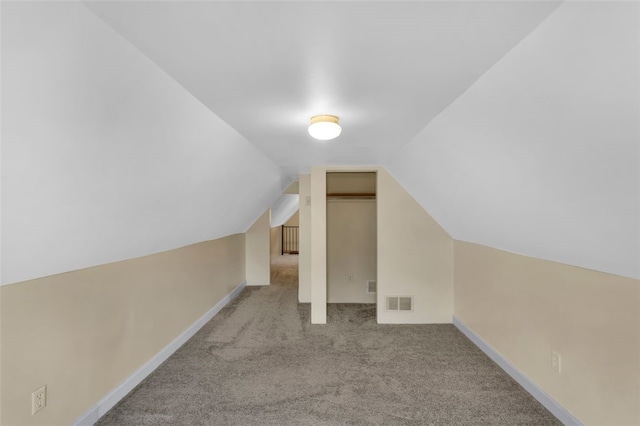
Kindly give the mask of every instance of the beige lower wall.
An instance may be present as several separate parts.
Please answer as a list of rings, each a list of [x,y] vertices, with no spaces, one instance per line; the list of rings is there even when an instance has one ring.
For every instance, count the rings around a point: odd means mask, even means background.
[[[640,281],[514,254],[475,244],[455,241],[454,247],[455,267],[454,313],[459,319],[566,409],[587,425],[640,425]],[[551,350],[561,354],[561,375],[551,369]]]
[[[326,324],[327,282],[326,243],[326,173],[327,169],[323,167],[312,167],[310,180],[311,210],[310,219],[311,223],[310,230],[310,250],[311,256],[310,261],[311,275],[311,324]]]
[[[377,318],[379,323],[451,323],[453,311],[453,240],[399,183],[384,169],[380,168],[377,175],[378,237],[378,271]],[[413,312],[395,312],[385,310],[385,296],[413,296],[414,304]]]
[[[2,425],[67,425],[71,423],[149,360],[245,280],[245,238],[243,233],[145,257],[85,269],[1,287],[2,361]],[[43,384],[47,385],[47,407],[34,416],[30,413],[31,393]]]
[[[326,214],[327,226],[327,303],[376,303],[376,293],[367,293],[367,280],[376,280],[377,271],[376,206],[376,200],[339,199],[335,200],[327,200],[327,210]]]
[[[282,229],[279,225],[278,227],[272,227],[270,230],[270,242],[271,240],[270,256],[272,259],[281,255],[282,249]]]
[[[297,210],[287,221],[284,225],[287,226],[299,226],[299,210]]]
[[[271,210],[269,207],[253,224],[247,231],[245,235],[246,239],[245,247],[246,247],[245,255],[246,263],[246,278],[248,286],[261,286],[270,284],[271,250],[271,229],[270,224]]]
[[[371,166],[333,166],[329,167],[312,167],[310,179],[303,175],[300,176],[300,239],[301,243],[299,300],[303,302],[308,292],[304,274],[310,274],[311,323],[316,324],[326,324],[327,283],[326,172],[375,172],[377,183],[376,193],[377,213],[377,322],[384,323],[451,323],[453,311],[453,240],[417,202],[383,167]],[[385,309],[385,296],[413,296],[414,308],[411,312],[392,312]],[[306,237],[310,239],[308,249],[310,253],[309,265],[303,263]],[[303,197],[306,182],[309,182],[311,199],[308,207]],[[306,209],[310,210],[308,235],[306,227]]]
[[[299,177],[299,274],[298,297],[299,303],[311,303],[311,204],[310,199],[311,193],[310,174],[301,174]]]

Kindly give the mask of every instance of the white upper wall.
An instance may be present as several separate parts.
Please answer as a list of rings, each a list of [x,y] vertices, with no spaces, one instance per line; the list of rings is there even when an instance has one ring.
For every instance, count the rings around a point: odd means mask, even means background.
[[[640,130],[639,5],[635,3],[580,2],[564,4],[414,138],[387,168],[454,238],[540,258],[640,279],[640,193],[639,158]]]
[[[176,82],[79,3],[2,2],[2,284],[6,284],[158,252],[245,231],[283,189],[279,169],[244,138],[195,99]]]
[[[275,227],[283,225],[298,211],[299,205],[299,194],[288,194],[284,193],[271,205],[271,221],[270,226]]]

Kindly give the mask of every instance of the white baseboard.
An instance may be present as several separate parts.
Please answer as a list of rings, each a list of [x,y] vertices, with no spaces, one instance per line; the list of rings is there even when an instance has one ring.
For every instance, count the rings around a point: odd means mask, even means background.
[[[123,398],[178,349],[223,308],[238,295],[246,285],[246,281],[244,281],[180,335],[158,353],[154,357],[115,388],[90,409],[83,414],[71,424],[74,426],[91,426],[110,409]]]
[[[520,371],[484,340],[470,329],[460,320],[455,316],[453,316],[453,323],[456,327],[518,383],[565,425],[570,426],[582,426],[583,424],[573,415],[550,396],[546,392]]]

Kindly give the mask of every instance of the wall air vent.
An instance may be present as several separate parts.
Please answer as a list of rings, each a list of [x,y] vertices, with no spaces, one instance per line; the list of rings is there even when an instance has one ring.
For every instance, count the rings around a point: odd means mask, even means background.
[[[377,281],[375,280],[368,280],[367,283],[367,293],[376,293],[377,291]]]
[[[389,311],[405,311],[405,312],[413,310],[413,296],[386,296],[386,309]]]

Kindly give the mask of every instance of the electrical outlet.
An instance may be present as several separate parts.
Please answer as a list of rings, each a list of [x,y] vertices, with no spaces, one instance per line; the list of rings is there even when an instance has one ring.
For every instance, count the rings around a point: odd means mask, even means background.
[[[32,415],[35,415],[39,411],[46,407],[46,385],[39,388],[32,393]]]
[[[559,374],[561,373],[561,356],[558,352],[552,351],[551,356],[551,368]]]

